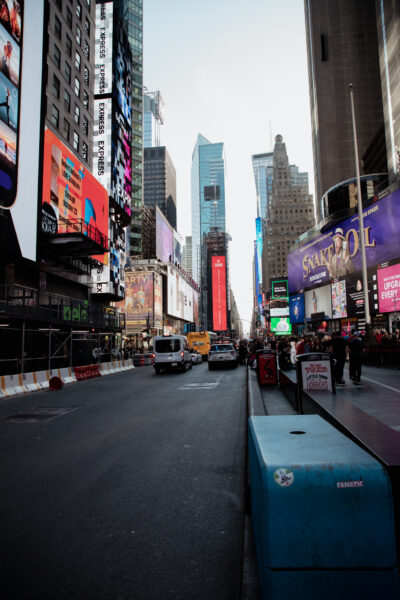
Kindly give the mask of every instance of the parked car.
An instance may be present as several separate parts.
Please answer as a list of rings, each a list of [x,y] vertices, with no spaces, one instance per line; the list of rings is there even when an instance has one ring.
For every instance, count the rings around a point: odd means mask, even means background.
[[[157,336],[153,338],[153,348],[154,364],[153,364],[156,374],[159,374],[162,369],[171,370],[185,371],[192,368],[192,360],[186,337],[181,335],[165,335],[163,336]]]
[[[192,364],[201,364],[202,362],[202,356],[198,351],[194,350],[192,350],[191,353]]]
[[[208,358],[208,367],[210,371],[220,366],[225,366],[233,368],[237,368],[238,360],[237,352],[234,347],[233,343],[219,343],[213,345],[210,350]]]

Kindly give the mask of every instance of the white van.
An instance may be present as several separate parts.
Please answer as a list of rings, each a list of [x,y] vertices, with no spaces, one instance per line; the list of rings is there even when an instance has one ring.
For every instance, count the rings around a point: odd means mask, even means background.
[[[162,369],[175,369],[183,372],[192,368],[192,362],[187,340],[186,336],[178,335],[166,335],[162,336],[155,336],[153,340],[154,366],[156,374],[159,374]]]

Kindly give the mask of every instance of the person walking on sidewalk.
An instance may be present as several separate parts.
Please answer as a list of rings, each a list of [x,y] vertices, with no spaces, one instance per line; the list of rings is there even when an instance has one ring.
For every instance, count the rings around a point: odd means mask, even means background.
[[[342,336],[340,331],[332,332],[332,338],[330,344],[331,344],[333,357],[336,361],[334,369],[335,379],[337,385],[344,385],[343,373],[346,360],[346,342]]]
[[[353,330],[351,338],[348,340],[347,345],[349,349],[349,369],[350,377],[354,384],[360,384],[361,373],[362,367],[362,359],[364,348],[364,343],[360,336],[359,332]]]

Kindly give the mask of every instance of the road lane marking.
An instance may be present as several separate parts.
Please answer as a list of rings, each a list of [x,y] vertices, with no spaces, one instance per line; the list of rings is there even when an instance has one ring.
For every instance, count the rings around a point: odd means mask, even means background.
[[[400,390],[387,385],[379,382],[375,380],[367,378],[368,377],[363,376],[363,380],[369,381],[386,388],[396,392],[400,394]]]
[[[183,386],[178,388],[179,390],[183,390],[204,389],[212,389],[216,388],[219,384],[219,381],[215,382],[207,383],[190,383],[186,384]]]

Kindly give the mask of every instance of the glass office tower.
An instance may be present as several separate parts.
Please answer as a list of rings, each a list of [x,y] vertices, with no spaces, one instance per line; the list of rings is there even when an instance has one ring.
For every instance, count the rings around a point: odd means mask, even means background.
[[[202,280],[206,271],[204,246],[205,236],[212,231],[226,232],[225,207],[225,165],[224,144],[211,142],[199,133],[192,157],[191,182],[192,216],[192,276],[199,285],[206,288],[207,282]]]
[[[272,193],[272,176],[273,156],[273,152],[252,155],[252,161],[257,197],[257,218],[260,217],[265,220],[266,210],[268,199],[268,193],[269,189],[267,184],[268,178],[268,167],[270,167],[270,190]]]

